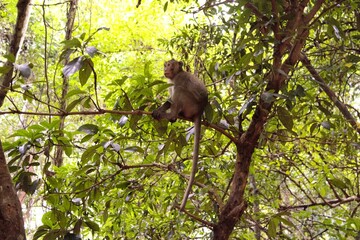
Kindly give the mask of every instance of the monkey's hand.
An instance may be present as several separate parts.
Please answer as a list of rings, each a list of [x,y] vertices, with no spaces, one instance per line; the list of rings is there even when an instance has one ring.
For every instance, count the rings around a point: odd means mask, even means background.
[[[172,123],[176,122],[177,118],[176,117],[172,117],[172,118],[167,119]]]
[[[171,107],[171,103],[169,100],[167,101],[160,107],[152,112],[152,117],[157,120],[163,119],[166,114],[166,111]]]
[[[157,120],[160,120],[161,119],[163,114],[161,113],[163,112],[159,111],[159,109],[157,109],[152,112],[152,117]]]

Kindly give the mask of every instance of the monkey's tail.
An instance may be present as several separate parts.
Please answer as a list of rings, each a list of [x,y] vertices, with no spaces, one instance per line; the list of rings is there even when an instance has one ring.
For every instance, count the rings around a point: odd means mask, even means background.
[[[199,116],[195,118],[194,124],[195,129],[194,140],[193,159],[193,163],[191,172],[188,184],[181,203],[180,208],[181,211],[184,210],[185,206],[194,182],[196,173],[197,173],[197,167],[199,152],[200,140],[201,120],[201,116]]]

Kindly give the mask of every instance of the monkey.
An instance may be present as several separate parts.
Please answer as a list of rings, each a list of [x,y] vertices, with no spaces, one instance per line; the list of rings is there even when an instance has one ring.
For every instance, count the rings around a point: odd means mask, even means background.
[[[170,98],[160,107],[152,112],[153,118],[157,120],[163,119],[167,119],[171,122],[175,122],[178,117],[183,117],[194,121],[194,128],[195,126],[194,136],[193,159],[191,172],[188,184],[186,189],[180,206],[180,211],[184,210],[185,206],[193,184],[197,170],[200,141],[201,119],[202,114],[208,102],[208,92],[203,82],[199,80],[196,76],[183,70],[183,63],[173,59],[164,63],[164,75],[169,81],[169,83],[173,84],[169,89]]]

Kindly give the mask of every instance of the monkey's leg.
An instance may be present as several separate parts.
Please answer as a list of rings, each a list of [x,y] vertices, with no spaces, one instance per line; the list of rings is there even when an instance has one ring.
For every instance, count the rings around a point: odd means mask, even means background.
[[[177,102],[175,101],[171,103],[170,112],[166,112],[165,118],[169,120],[171,122],[175,122],[179,116],[179,114],[182,110],[182,106],[181,102]]]
[[[201,116],[196,116],[195,119],[195,128],[194,141],[193,160],[192,168],[187,187],[185,192],[183,198],[180,208],[181,211],[184,210],[185,206],[194,182],[196,173],[197,171],[198,158],[199,152],[200,139],[201,121]]]

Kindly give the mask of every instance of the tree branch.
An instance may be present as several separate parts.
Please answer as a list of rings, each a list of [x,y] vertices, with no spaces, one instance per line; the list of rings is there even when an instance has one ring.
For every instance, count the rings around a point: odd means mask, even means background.
[[[348,203],[353,201],[360,202],[360,196],[350,196],[352,197],[337,199],[329,200],[322,202],[317,202],[306,204],[290,206],[280,206],[280,209],[283,210],[298,209],[302,208],[305,209],[309,207],[320,206],[329,206],[332,208],[334,208],[342,204]]]
[[[329,87],[324,80],[318,73],[312,65],[310,61],[307,57],[305,53],[301,53],[301,61],[311,74],[316,82],[317,82],[323,91],[327,94],[330,99],[340,111],[353,128],[360,134],[360,129],[357,125],[357,123],[355,119],[349,111],[345,104],[341,102],[334,92]]]

